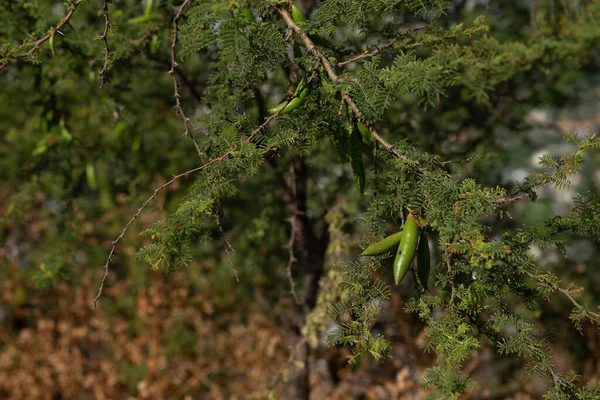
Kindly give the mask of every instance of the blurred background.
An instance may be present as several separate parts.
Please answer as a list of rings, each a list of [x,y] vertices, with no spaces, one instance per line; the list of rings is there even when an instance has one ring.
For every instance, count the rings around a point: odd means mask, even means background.
[[[265,188],[274,178],[263,173],[239,183],[239,194],[224,205],[223,227],[235,251],[231,259],[241,277],[237,282],[222,241],[200,241],[194,247],[191,265],[170,273],[154,270],[134,255],[150,239],[138,234],[176,209],[193,179],[181,180],[157,196],[120,242],[98,309],[91,310],[111,244],[140,205],[159,186],[176,174],[199,165],[192,143],[183,134],[182,119],[175,113],[170,65],[170,23],[181,1],[154,2],[155,18],[140,25],[129,20],[144,14],[145,3],[123,0],[111,4],[111,65],[104,88],[99,88],[98,72],[103,66],[104,44],[95,38],[104,28],[100,1],[81,4],[62,35],[57,35],[55,56],[45,44],[39,51],[40,62],[8,65],[0,74],[0,399],[232,399],[286,397],[290,380],[300,367],[292,352],[301,339],[311,345],[311,399],[418,399],[424,395],[419,382],[424,370],[435,363],[435,355],[422,350],[422,324],[415,315],[404,313],[404,304],[411,295],[410,283],[396,288],[373,330],[383,333],[393,346],[392,358],[380,364],[365,356],[356,366],[347,364],[348,348],[327,346],[323,338],[334,325],[318,306],[301,337],[294,327],[293,301],[286,276],[288,230],[285,211]],[[583,53],[577,63],[561,62],[530,70],[497,85],[485,103],[468,97],[457,88],[427,110],[413,96],[400,99],[390,107],[379,130],[392,142],[405,138],[418,144],[420,149],[454,161],[476,155],[483,158],[451,166],[455,178],[472,177],[485,185],[511,188],[538,169],[538,157],[546,153],[559,155],[573,150],[562,138],[566,133],[595,134],[600,129],[600,50]],[[326,196],[335,193],[340,197],[327,214],[331,235],[320,292],[335,293],[339,278],[335,263],[357,258],[366,203],[354,188],[350,170],[331,157],[332,147],[323,140],[311,148],[312,184]],[[533,11],[538,7],[575,15],[586,12],[585,1],[456,1],[437,24],[449,27],[461,22],[468,25],[484,14],[492,36],[503,42],[523,39],[544,26]],[[584,325],[582,335],[571,325],[569,301],[555,295],[550,302],[528,312],[538,323],[551,327],[556,369],[562,373],[573,369],[588,381],[600,378],[600,336],[597,325]],[[521,359],[499,355],[487,342],[464,368],[479,383],[464,399],[537,399],[548,389],[548,382],[541,378],[526,379]],[[509,206],[510,219],[490,222],[492,236],[521,225],[543,226],[548,219],[571,209],[575,192],[599,192],[598,156],[596,152],[568,190],[543,189],[534,204],[526,200]],[[555,249],[532,249],[532,254],[567,282],[573,281],[585,288],[578,298],[593,309],[600,301],[600,247],[587,240],[575,238],[568,243],[566,259]],[[30,37],[41,37],[63,17],[65,9],[61,0],[0,2],[0,53]],[[203,94],[210,70],[210,54],[190,54],[178,70],[184,106],[190,118],[208,113]],[[262,86],[265,96],[281,95],[287,85],[274,79]],[[294,2],[310,16],[319,1]],[[399,16],[396,23],[410,23],[423,18]],[[332,36],[328,39],[341,44],[344,38]]]

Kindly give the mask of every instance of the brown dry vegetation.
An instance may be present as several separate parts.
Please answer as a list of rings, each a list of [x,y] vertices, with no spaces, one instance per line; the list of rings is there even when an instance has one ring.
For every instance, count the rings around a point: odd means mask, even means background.
[[[21,280],[4,281],[1,285],[3,318],[0,340],[0,397],[4,399],[204,399],[268,398],[271,389],[283,399],[286,395],[286,380],[298,365],[288,358],[296,337],[280,321],[284,320],[284,299],[267,313],[241,305],[232,308],[224,305],[223,293],[211,288],[208,281],[202,280],[196,267],[167,276],[153,272],[144,283],[112,280],[101,308],[90,311],[90,302],[95,290],[93,281],[85,280],[75,287],[63,284],[53,291],[34,290]],[[394,341],[394,358],[381,365],[365,359],[359,367],[351,367],[344,361],[348,350],[322,347],[312,363],[313,398],[417,399],[423,394],[418,383],[425,367],[434,362],[434,356],[421,354],[420,338],[406,315],[383,315],[386,334]],[[490,398],[490,387],[501,375],[513,373],[510,360],[493,362],[493,352],[487,346],[465,367],[482,383],[467,398]],[[529,383],[523,377],[521,386],[505,399],[537,399],[536,381]],[[586,363],[586,375],[598,374],[598,358],[591,354]],[[569,367],[568,355],[557,348],[559,367]],[[194,274],[200,281],[201,291],[193,291],[188,282]],[[598,340],[591,327],[586,335],[577,339]],[[401,302],[396,294],[391,302]],[[569,338],[561,334],[561,341]]]

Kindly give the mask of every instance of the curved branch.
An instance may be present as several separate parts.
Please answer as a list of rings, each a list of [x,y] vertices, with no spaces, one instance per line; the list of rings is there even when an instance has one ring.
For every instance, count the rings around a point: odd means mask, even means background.
[[[147,200],[143,202],[141,206],[127,223],[117,238],[112,241],[112,245],[105,263],[103,267],[104,273],[96,296],[93,301],[92,310],[96,308],[98,299],[100,299],[106,279],[109,274],[109,266],[112,261],[112,257],[116,250],[118,243],[122,240],[132,224],[137,219],[153,199],[163,190],[171,185],[180,178],[186,177],[191,174],[201,171],[212,165],[231,157],[238,148],[238,146],[234,146],[225,153],[218,157],[211,160],[200,166],[174,176],[172,179],[155,189],[151,196]],[[254,130],[244,139],[244,143],[249,143],[274,119],[278,118],[281,112],[286,107],[282,107],[280,111],[266,118],[264,122]],[[275,149],[271,148],[264,151],[263,156],[271,154]],[[293,100],[297,96],[293,96],[289,99],[287,104]]]

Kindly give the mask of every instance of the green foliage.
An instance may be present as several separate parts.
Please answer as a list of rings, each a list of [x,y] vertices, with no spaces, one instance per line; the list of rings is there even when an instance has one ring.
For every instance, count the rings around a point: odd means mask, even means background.
[[[332,306],[330,314],[331,319],[347,313],[351,320],[342,324],[328,335],[327,342],[353,346],[349,362],[353,363],[366,352],[370,353],[376,360],[382,360],[389,357],[390,346],[381,335],[371,335],[370,327],[379,314],[381,302],[388,300],[391,294],[388,286],[380,279],[370,280],[369,276],[371,272],[376,271],[380,264],[376,263],[357,263],[343,264],[339,267],[343,277],[343,281],[340,285],[341,289],[347,292],[347,297],[342,303],[338,303]]]
[[[357,363],[365,352],[382,362],[394,354],[386,336],[372,329],[395,294],[404,299],[405,309],[424,324],[423,350],[436,355],[436,364],[427,370],[422,382],[434,398],[457,398],[477,384],[462,368],[490,340],[499,356],[520,358],[529,376],[544,375],[552,383],[546,398],[599,398],[599,385],[580,386],[575,372],[560,376],[555,370],[549,333],[533,314],[557,293],[573,305],[570,319],[577,330],[600,323],[600,316],[575,299],[580,287],[548,263],[531,256],[532,248],[555,249],[566,256],[572,239],[600,242],[600,199],[594,186],[575,196],[570,212],[550,218],[544,226],[525,226],[514,216],[516,202],[535,201],[544,189],[572,190],[572,177],[594,163],[600,137],[566,134],[570,154],[540,156],[540,167],[511,188],[486,169],[473,159],[503,146],[502,130],[516,130],[529,106],[514,104],[518,91],[534,91],[568,69],[595,69],[600,31],[600,4],[594,0],[577,12],[544,4],[532,11],[530,30],[505,36],[494,34],[496,19],[450,11],[459,6],[448,0],[334,0],[321,2],[299,29],[310,34],[316,48],[285,24],[288,2],[203,0],[189,3],[162,2],[138,19],[141,9],[135,1],[111,2],[107,15],[85,3],[66,2],[59,16],[52,1],[0,5],[1,103],[0,174],[9,194],[0,232],[12,241],[35,243],[19,263],[43,289],[71,277],[71,272],[101,259],[99,241],[78,239],[92,233],[117,248],[139,216],[154,212],[145,223],[137,257],[152,268],[171,272],[204,257],[216,263],[205,277],[224,290],[239,291],[238,300],[279,298],[297,283],[314,281],[314,288],[303,287],[303,296],[320,288],[326,294],[299,305],[312,345],[324,325],[323,309],[333,303],[329,317],[339,325],[327,335],[327,342],[351,347],[350,363]],[[412,279],[405,279],[397,289],[391,289],[392,254],[356,261],[353,255],[357,242],[364,246],[400,229],[409,211],[418,216],[423,229],[436,241],[431,292],[420,292]],[[267,110],[292,93],[301,76],[305,76],[308,94],[302,107],[289,114],[267,117]],[[176,354],[197,339],[189,333],[176,344],[179,327],[170,333],[169,354]],[[376,131],[373,148],[364,149],[356,124],[360,120]],[[131,387],[147,373],[145,369],[126,365],[120,380]],[[52,59],[43,37],[62,23]],[[44,227],[27,238],[28,215],[44,221]],[[128,221],[124,204],[143,204]],[[106,28],[109,47],[96,38],[98,27]],[[340,284],[318,286],[323,275]],[[73,33],[64,21],[71,9]],[[413,28],[399,31],[399,20]],[[164,191],[168,200],[155,208]],[[185,138],[173,136],[185,129]],[[103,89],[97,89],[99,72]]]

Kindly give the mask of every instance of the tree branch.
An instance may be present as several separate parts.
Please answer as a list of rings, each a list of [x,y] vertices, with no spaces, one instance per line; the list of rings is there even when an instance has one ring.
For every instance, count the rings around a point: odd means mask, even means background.
[[[160,192],[182,177],[186,177],[191,174],[205,169],[212,165],[231,157],[238,147],[234,145],[230,150],[218,157],[211,160],[200,166],[187,171],[175,176],[169,181],[155,189],[153,193],[142,205],[127,223],[120,234],[113,242],[109,254],[103,267],[104,271],[97,295],[94,299],[92,309],[95,309],[97,302],[101,297],[105,281],[109,274],[109,267],[112,257],[116,250],[117,245],[124,237],[126,233],[134,221],[140,216],[143,211],[156,196]],[[272,120],[278,118],[281,112],[286,107],[282,107],[278,112],[266,118],[264,122],[248,135],[243,143],[248,143],[252,141],[254,137],[260,133]],[[264,151],[262,155],[268,155],[277,149],[272,148]],[[292,101],[295,96],[293,96],[289,99],[287,104]]]
[[[109,62],[109,57],[110,53],[107,36],[109,31],[112,26],[110,22],[109,15],[109,9],[108,5],[111,0],[104,0],[103,9],[102,8],[103,16],[105,21],[105,25],[103,33],[99,36],[99,40],[102,40],[104,43],[104,63],[102,68],[99,73],[100,85],[101,89],[106,81],[106,74]]]
[[[47,34],[33,43],[31,49],[24,53],[20,54],[16,56],[12,59],[8,59],[7,63],[0,65],[0,73],[9,65],[21,59],[32,57],[42,44],[50,39],[52,32],[56,31],[60,31],[62,27],[68,24],[75,11],[80,4],[88,0],[77,0],[71,7],[62,20]]]
[[[573,305],[587,315],[591,316],[599,320],[600,320],[600,313],[596,313],[589,310],[578,302],[575,299],[572,295],[572,293],[577,293],[581,290],[566,289],[561,287],[557,285],[556,288],[559,291],[569,299]],[[523,272],[529,276],[534,280],[542,284],[548,284],[549,282],[535,275],[529,271],[522,269]]]
[[[224,231],[221,222],[221,216],[222,210],[219,204],[216,214],[216,222],[222,239],[224,243],[224,247],[231,266],[236,278],[236,281],[239,282],[239,275],[237,270],[233,262],[231,255],[232,252],[235,253],[235,250],[232,245]]]
[[[160,192],[171,185],[177,180],[183,177],[186,177],[193,173],[201,171],[227,158],[232,154],[233,150],[230,151],[217,158],[211,160],[203,165],[174,176],[172,179],[155,189],[153,193],[141,206],[127,223],[120,234],[112,243],[111,249],[104,265],[104,274],[100,284],[97,296],[94,298],[93,303],[92,310],[96,308],[97,302],[101,296],[105,281],[109,274],[109,265],[112,260],[112,257],[120,240],[122,240],[133,222],[140,216],[143,211],[156,196]]]
[[[176,46],[178,38],[178,27],[179,21],[183,14],[184,10],[188,7],[192,0],[185,0],[179,8],[173,20],[173,32],[171,46],[171,67],[168,73],[172,76],[174,88],[175,107],[178,113],[181,117],[183,121],[185,130],[184,136],[191,138],[198,153],[201,157],[202,153],[197,141],[190,130],[190,121],[185,114],[184,110],[183,110],[178,89],[179,83],[175,71],[177,67],[176,58]]]
[[[374,50],[357,56],[345,61],[337,63],[337,66],[341,68],[351,63],[361,60],[365,58],[373,57],[377,55],[382,52],[387,50],[394,46],[399,39],[411,33],[424,29],[425,25],[410,29],[408,29],[402,32],[386,44],[381,46],[377,46]]]
[[[582,311],[586,314],[590,315],[596,319],[600,319],[600,314],[590,311],[575,300],[576,299],[570,294],[574,292],[560,287],[558,287],[558,290],[562,293],[571,301],[573,305]]]
[[[334,85],[339,85],[339,78],[336,73],[332,64],[316,47],[306,33],[302,32],[300,28],[293,20],[289,12],[282,7],[278,6],[277,11],[282,17],[287,26],[295,32],[302,41],[308,50],[323,66],[329,78]],[[368,121],[363,120],[361,111],[360,110],[352,99],[346,94],[344,90],[340,90],[340,94],[343,100],[349,107],[358,119],[366,125],[373,139],[378,142],[389,152],[398,159],[405,159],[406,157],[397,152],[392,145],[379,135]]]

